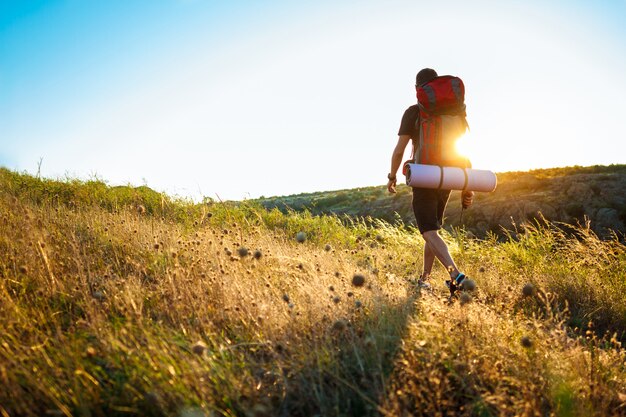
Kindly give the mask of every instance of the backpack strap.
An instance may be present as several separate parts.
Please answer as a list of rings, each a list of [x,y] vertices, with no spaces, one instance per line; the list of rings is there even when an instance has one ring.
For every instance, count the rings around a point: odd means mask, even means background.
[[[438,186],[437,189],[440,190],[443,184],[444,180],[444,170],[442,166],[439,166],[440,170],[440,181]]]
[[[464,178],[464,183],[462,191],[465,191],[468,185],[468,177],[467,168],[463,168]]]
[[[419,107],[418,108],[417,115],[415,123],[415,136],[417,137],[412,137],[412,151],[411,160],[415,163],[419,163],[419,157],[418,153],[419,149],[419,142],[421,126],[421,119]]]
[[[419,107],[425,114],[435,116],[448,115],[457,116],[461,116],[466,117],[466,108],[465,104],[460,106],[444,108],[437,110],[432,109],[428,109],[422,104],[418,103]]]

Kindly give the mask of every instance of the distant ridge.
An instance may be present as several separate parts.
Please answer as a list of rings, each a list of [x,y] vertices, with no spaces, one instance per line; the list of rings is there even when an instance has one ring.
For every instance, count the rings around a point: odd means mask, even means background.
[[[626,164],[614,164],[609,166],[598,165],[584,167],[580,166],[499,173],[497,190],[492,193],[477,193],[474,205],[461,215],[459,192],[453,192],[447,209],[446,228],[464,226],[473,234],[483,237],[489,232],[500,234],[506,229],[513,229],[516,224],[544,219],[549,221],[571,224],[585,224],[588,220],[592,231],[607,239],[616,233],[623,238],[626,231]],[[278,197],[264,198],[256,200],[266,208],[277,208],[284,212],[290,210],[298,211],[307,210],[314,214],[333,214],[382,219],[392,223],[400,219],[407,224],[414,224],[410,195],[411,189],[404,185],[399,185],[397,194],[393,196],[388,193],[385,186],[376,186],[353,189],[310,193]]]

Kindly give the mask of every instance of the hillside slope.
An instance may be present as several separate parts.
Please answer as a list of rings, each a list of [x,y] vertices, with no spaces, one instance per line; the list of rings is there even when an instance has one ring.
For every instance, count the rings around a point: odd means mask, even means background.
[[[174,200],[145,188],[109,187],[100,182],[46,181],[0,168],[0,416],[62,415],[67,416],[369,416],[449,415],[484,416],[619,416],[626,412],[626,315],[625,294],[626,246],[616,241],[601,241],[583,228],[574,241],[555,228],[527,228],[514,240],[479,240],[443,233],[456,259],[478,286],[451,305],[445,303],[444,270],[436,269],[432,292],[419,292],[414,286],[424,242],[413,229],[384,223],[342,222],[337,217],[269,211],[255,204],[195,204]]]
[[[511,172],[498,174],[498,187],[494,193],[477,193],[474,205],[461,216],[460,193],[453,191],[446,215],[447,228],[463,225],[476,236],[484,237],[489,231],[499,234],[505,229],[511,229],[516,225],[543,217],[549,221],[584,225],[589,219],[591,228],[602,237],[610,237],[614,231],[623,236],[626,231],[626,165],[577,167],[546,169],[523,172]],[[415,224],[411,206],[410,187],[400,184],[397,196],[390,196],[385,186],[303,194],[281,197],[265,198],[258,200],[265,208],[278,208],[285,212],[289,209],[298,211],[306,209],[315,214],[347,214],[351,216],[379,218],[394,223],[397,215],[406,224]]]

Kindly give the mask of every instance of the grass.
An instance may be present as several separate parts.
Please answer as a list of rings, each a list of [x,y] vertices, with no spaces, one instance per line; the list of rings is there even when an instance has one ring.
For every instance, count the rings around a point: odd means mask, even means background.
[[[521,226],[506,239],[472,239],[462,231],[444,235],[458,264],[477,282],[477,289],[465,298],[466,303],[445,304],[444,269],[436,269],[433,293],[419,293],[415,288],[423,246],[421,236],[409,226],[292,212],[285,214],[250,203],[193,203],[169,198],[145,188],[108,187],[103,182],[51,181],[0,169],[0,349],[0,415],[130,416],[208,415],[223,416],[312,415],[336,416],[351,415],[509,415],[606,416],[626,414],[626,356],[621,344],[626,340],[625,280],[626,248],[616,240],[600,240],[588,229],[578,228],[575,238],[564,234],[560,226],[543,223]],[[365,277],[364,285],[352,285],[355,273]],[[526,297],[521,289],[530,282],[534,286]]]

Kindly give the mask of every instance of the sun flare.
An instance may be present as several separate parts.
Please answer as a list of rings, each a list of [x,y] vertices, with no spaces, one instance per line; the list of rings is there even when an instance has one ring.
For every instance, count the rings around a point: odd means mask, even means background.
[[[456,140],[456,151],[461,155],[470,159],[472,159],[474,151],[471,141],[469,137],[469,130]]]
[[[474,136],[468,131],[457,140],[455,146],[457,151],[460,155],[469,159],[473,167],[482,169],[497,170],[506,170],[506,167],[500,166],[501,158],[497,155],[502,151],[500,146],[496,146],[489,138]]]

